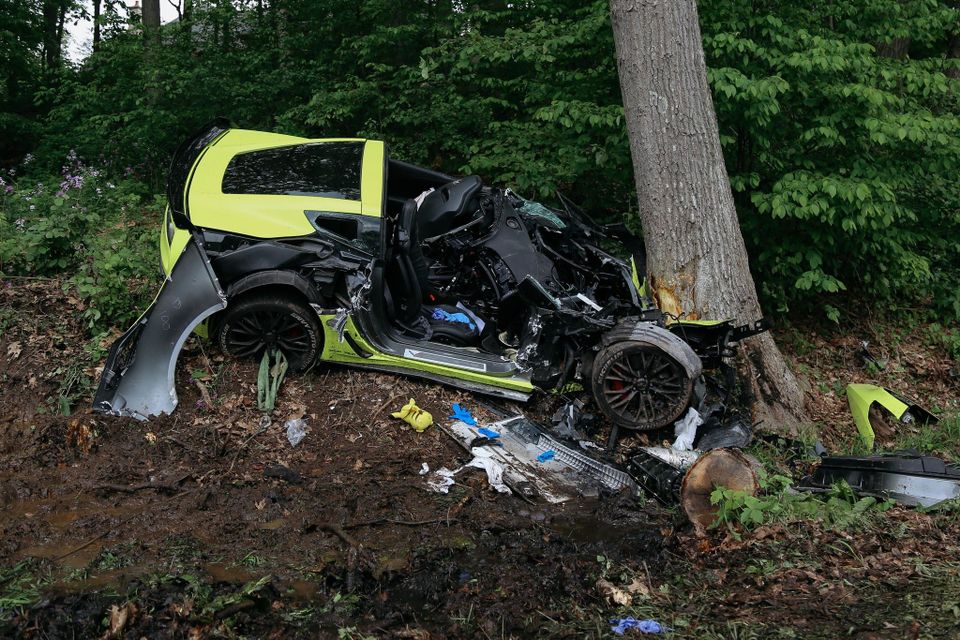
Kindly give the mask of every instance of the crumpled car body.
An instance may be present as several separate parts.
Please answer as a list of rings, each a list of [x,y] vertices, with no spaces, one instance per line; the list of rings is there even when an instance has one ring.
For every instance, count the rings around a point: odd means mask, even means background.
[[[158,242],[166,280],[155,303],[111,350],[94,403],[97,411],[143,418],[172,411],[176,404],[173,374],[181,345],[192,329],[214,341],[231,357],[260,357],[267,348],[284,351],[292,371],[304,371],[322,362],[413,375],[478,392],[526,401],[535,391],[589,389],[603,413],[619,426],[643,431],[669,425],[689,408],[704,367],[718,365],[736,341],[764,330],[763,324],[735,327],[731,321],[679,321],[665,317],[644,293],[642,244],[621,226],[599,226],[560,194],[556,209],[486,185],[476,176],[457,178],[390,158],[385,142],[363,139],[309,139],[233,128],[218,119],[187,140],[173,156],[167,188],[168,206]]]

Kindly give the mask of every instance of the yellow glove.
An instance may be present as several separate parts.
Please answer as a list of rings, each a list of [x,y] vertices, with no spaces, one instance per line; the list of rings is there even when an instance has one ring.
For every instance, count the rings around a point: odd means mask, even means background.
[[[428,412],[422,409],[417,406],[414,399],[410,399],[408,403],[402,407],[400,411],[391,413],[392,417],[398,418],[403,420],[412,426],[414,430],[420,433],[426,430],[433,422],[432,415]]]

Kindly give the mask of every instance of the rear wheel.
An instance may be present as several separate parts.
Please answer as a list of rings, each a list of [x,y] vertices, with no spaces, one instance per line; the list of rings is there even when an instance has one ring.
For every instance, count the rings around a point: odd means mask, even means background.
[[[322,332],[316,313],[308,306],[290,297],[279,294],[262,293],[243,298],[228,307],[219,326],[218,341],[223,352],[228,356],[240,358],[260,358],[267,348],[278,349],[285,354],[290,371],[302,371],[314,364],[322,349]]]
[[[627,429],[645,431],[661,428],[674,422],[688,409],[693,391],[693,381],[679,362],[660,346],[634,341],[611,344],[599,352],[594,363],[591,383],[595,399],[603,413],[616,424]]]

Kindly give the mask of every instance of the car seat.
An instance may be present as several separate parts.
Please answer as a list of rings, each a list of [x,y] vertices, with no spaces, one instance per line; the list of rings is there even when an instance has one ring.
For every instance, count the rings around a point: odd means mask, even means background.
[[[421,238],[431,238],[442,234],[469,221],[476,208],[470,206],[483,184],[478,176],[468,176],[444,185],[428,194],[423,200],[416,214],[416,224]]]
[[[384,294],[387,314],[392,321],[410,335],[439,342],[463,346],[472,346],[480,343],[482,330],[476,322],[456,306],[445,304],[424,304],[424,291],[429,285],[427,264],[419,245],[416,221],[416,203],[411,199],[404,204],[394,236],[393,255],[388,261]]]

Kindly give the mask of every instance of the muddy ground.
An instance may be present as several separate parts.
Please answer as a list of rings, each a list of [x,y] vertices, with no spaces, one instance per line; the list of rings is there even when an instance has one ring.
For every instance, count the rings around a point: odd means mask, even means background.
[[[79,319],[80,307],[55,281],[7,280],[0,287],[0,636],[31,638],[408,638],[613,637],[608,620],[629,615],[660,620],[678,638],[960,638],[960,516],[955,512],[928,514],[895,507],[850,528],[820,521],[772,522],[751,532],[716,529],[698,540],[679,512],[621,494],[550,506],[492,492],[482,472],[463,474],[447,496],[427,490],[420,466],[456,468],[469,457],[437,427],[418,434],[387,415],[412,397],[441,420],[455,401],[468,405],[480,419],[491,417],[470,394],[401,377],[325,367],[285,381],[268,425],[256,408],[255,364],[227,361],[198,341],[190,340],[178,367],[179,408],[172,415],[146,422],[96,416],[87,410],[97,367],[112,336],[92,341]],[[919,329],[897,333],[884,354],[891,364],[883,371],[865,369],[855,354],[859,337],[852,332],[823,337],[811,330],[793,329],[780,340],[810,382],[820,434],[835,451],[853,446],[853,427],[843,408],[842,385],[855,380],[909,384],[948,415],[958,409],[956,366]],[[310,431],[296,448],[285,439],[284,420],[303,415]],[[886,435],[929,440],[950,454],[950,439],[920,432]],[[522,410],[547,415],[557,400],[543,400]],[[776,466],[777,452],[765,445],[754,453]]]

